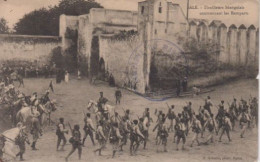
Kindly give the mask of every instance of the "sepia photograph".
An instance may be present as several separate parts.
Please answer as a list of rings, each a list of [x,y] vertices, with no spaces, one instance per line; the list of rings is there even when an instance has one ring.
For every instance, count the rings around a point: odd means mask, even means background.
[[[20,161],[37,162],[193,162],[257,162],[259,149],[258,144],[258,97],[259,43],[259,0],[254,0],[0,0],[0,162],[16,162]]]

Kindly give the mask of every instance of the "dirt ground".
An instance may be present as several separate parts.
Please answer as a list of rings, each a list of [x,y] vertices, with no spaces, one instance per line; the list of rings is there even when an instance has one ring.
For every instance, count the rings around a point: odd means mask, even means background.
[[[110,143],[103,152],[103,156],[98,156],[93,153],[94,148],[91,143],[89,137],[86,139],[86,147],[83,147],[82,161],[111,161],[115,162],[120,161],[126,161],[128,162],[137,161],[151,162],[166,161],[164,162],[173,161],[243,161],[248,162],[257,160],[258,140],[257,136],[258,128],[248,129],[243,139],[240,138],[240,128],[236,127],[235,131],[231,132],[232,142],[229,143],[227,138],[224,134],[221,144],[216,136],[214,144],[198,146],[195,144],[192,148],[189,146],[191,142],[192,134],[188,134],[185,150],[176,151],[176,144],[173,143],[173,133],[169,133],[168,144],[168,153],[156,153],[155,137],[156,133],[151,131],[156,123],[152,123],[150,130],[149,140],[146,151],[141,146],[136,156],[129,156],[129,140],[123,152],[119,152],[114,159],[111,158],[112,154]],[[204,105],[204,99],[210,94],[213,104],[218,105],[222,99],[231,103],[233,97],[248,99],[250,95],[254,96],[258,96],[258,85],[257,80],[241,80],[216,87],[215,91],[195,97],[174,98],[159,102],[157,101],[151,101],[125,90],[122,90],[123,98],[120,106],[116,106],[116,110],[119,114],[123,114],[122,108],[132,111],[132,118],[137,120],[137,115],[141,116],[145,108],[149,106],[153,120],[157,120],[154,114],[155,109],[162,109],[166,114],[167,108],[166,102],[170,105],[174,104],[176,113],[181,111],[186,102],[191,101],[193,109],[197,112],[200,105]],[[111,105],[115,105],[115,100],[114,96],[115,88],[106,85],[102,83],[94,85],[90,85],[88,80],[72,80],[68,83],[54,84],[55,93],[50,95],[51,99],[56,99],[59,104],[58,110],[52,114],[52,121],[57,122],[60,117],[65,117],[65,124],[69,121],[71,125],[80,124],[82,136],[84,134],[83,129],[83,111],[87,112],[86,105],[90,99],[97,100],[99,96],[99,92],[103,90],[105,98],[108,98]],[[28,144],[24,157],[26,161],[35,162],[56,162],[65,161],[64,159],[72,147],[68,143],[63,151],[56,151],[56,144],[57,138],[55,134],[56,127],[54,123],[53,125],[45,129],[43,135],[39,140],[36,146],[40,150],[36,151],[32,151]],[[23,93],[30,94],[35,91],[40,95],[46,90],[51,79],[25,79],[25,88],[20,88]],[[79,161],[76,151],[69,159],[69,161]],[[206,138],[199,138],[200,142]],[[65,136],[69,139],[70,135]],[[213,111],[216,112],[215,106]],[[205,137],[208,136],[206,132]]]

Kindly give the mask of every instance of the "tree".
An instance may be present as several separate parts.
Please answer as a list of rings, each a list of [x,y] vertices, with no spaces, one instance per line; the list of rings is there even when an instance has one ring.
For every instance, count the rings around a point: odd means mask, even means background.
[[[103,8],[100,4],[90,0],[89,1],[81,0],[61,0],[59,4],[55,6],[47,8],[43,8],[36,10],[33,11],[27,14],[21,19],[16,24],[14,28],[17,34],[38,35],[58,35],[59,33],[59,18],[61,14],[72,15],[76,16],[84,14],[88,14],[91,8]]]
[[[7,22],[4,18],[0,18],[0,34],[5,34],[9,32],[9,27],[7,26]]]

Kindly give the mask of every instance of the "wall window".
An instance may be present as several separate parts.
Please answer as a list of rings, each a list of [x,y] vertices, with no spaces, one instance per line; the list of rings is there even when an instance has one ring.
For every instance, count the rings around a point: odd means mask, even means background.
[[[158,11],[160,13],[162,13],[162,6],[160,1]]]
[[[157,34],[157,29],[155,29],[154,33]]]
[[[167,29],[165,29],[165,33],[167,33]]]
[[[141,9],[141,14],[144,14],[144,6],[142,6]]]

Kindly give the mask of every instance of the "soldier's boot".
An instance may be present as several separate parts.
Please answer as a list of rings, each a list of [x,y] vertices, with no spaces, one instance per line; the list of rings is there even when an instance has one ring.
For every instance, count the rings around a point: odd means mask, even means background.
[[[115,156],[116,150],[113,150],[113,154],[112,158],[116,157]]]
[[[85,137],[83,138],[82,147],[85,147],[84,143],[85,143],[86,138]]]
[[[35,147],[36,143],[37,142],[33,142],[31,148],[32,146],[32,150],[39,150]]]
[[[20,152],[20,161],[24,161],[23,156],[22,152],[21,154]]]

